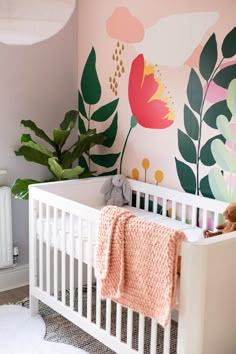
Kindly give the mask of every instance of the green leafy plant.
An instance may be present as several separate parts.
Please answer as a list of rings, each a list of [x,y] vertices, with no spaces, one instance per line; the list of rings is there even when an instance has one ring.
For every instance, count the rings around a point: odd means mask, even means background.
[[[84,171],[84,167],[78,166],[73,167],[75,161],[78,161],[82,154],[89,151],[95,144],[104,144],[104,136],[101,134],[97,134],[95,129],[91,130],[90,129],[80,135],[72,145],[65,149],[65,144],[71,133],[72,129],[76,126],[76,122],[78,117],[78,111],[72,110],[65,114],[65,116],[59,127],[53,130],[52,138],[51,138],[31,120],[22,120],[21,125],[34,133],[36,137],[40,138],[45,144],[34,141],[30,134],[22,134],[21,139],[21,145],[18,151],[15,151],[16,156],[23,156],[25,160],[46,166],[52,175],[52,177],[46,181],[56,181],[69,179],[77,177],[86,177],[92,175],[91,171]],[[17,179],[12,187],[12,193],[19,199],[28,199],[28,185],[35,183],[39,183],[46,182],[30,179]]]
[[[228,107],[226,100],[219,101],[208,107],[205,106],[207,94],[211,83],[213,82],[219,86],[227,89],[230,83],[236,76],[236,64],[232,64],[222,68],[222,64],[226,59],[231,58],[236,54],[236,26],[225,36],[221,49],[221,57],[218,62],[218,49],[215,34],[211,36],[203,48],[200,56],[199,69],[199,74],[192,68],[190,74],[187,89],[188,104],[184,105],[184,123],[185,131],[178,129],[178,145],[180,153],[185,162],[175,158],[177,172],[182,188],[186,191],[197,195],[201,194],[208,197],[214,198],[209,181],[209,174],[201,177],[200,168],[201,164],[208,167],[213,166],[216,162],[216,156],[212,152],[212,144],[216,139],[218,143],[224,144],[226,140],[225,136],[217,125],[217,117],[222,114],[229,122],[232,117],[232,113]],[[202,132],[205,124],[212,129],[218,129],[221,131],[202,144]]]
[[[106,130],[100,133],[106,138],[103,143],[103,146],[107,148],[111,148],[116,138],[118,127],[118,116],[117,107],[119,99],[118,98],[97,108],[97,105],[101,98],[102,91],[96,68],[96,51],[92,48],[84,66],[81,78],[81,89],[78,93],[79,105],[79,130],[80,134],[86,134],[91,128],[91,124],[95,123],[97,127],[99,124],[104,122],[113,117],[112,121]],[[80,165],[85,169],[85,172],[90,170],[91,162],[96,165],[109,169],[115,165],[119,157],[120,153],[115,153],[97,154],[87,150],[79,160]],[[117,173],[117,168],[114,168],[99,175],[111,175]]]

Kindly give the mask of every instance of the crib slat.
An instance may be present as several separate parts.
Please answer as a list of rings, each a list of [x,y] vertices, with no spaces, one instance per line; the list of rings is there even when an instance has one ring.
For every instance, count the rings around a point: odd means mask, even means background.
[[[203,210],[202,221],[202,228],[205,229],[207,228],[207,210],[205,209]]]
[[[219,224],[219,215],[216,211],[214,214],[214,221],[213,230],[215,230],[217,225]]]
[[[144,352],[144,323],[145,325],[144,319],[145,321],[144,315],[140,314],[139,315],[139,325],[138,342],[138,352],[139,354],[143,354]]]
[[[136,196],[136,208],[139,208],[140,210],[140,193],[141,192],[137,191]]]
[[[116,337],[120,342],[121,338],[121,326],[122,320],[121,322],[122,318],[122,309],[121,305],[117,303],[116,306]]]
[[[65,211],[62,211],[62,230],[61,228],[62,235],[61,239],[62,245],[61,249],[62,249],[61,253],[62,263],[61,275],[62,289],[62,302],[65,306],[66,302],[66,246],[65,227]]]
[[[46,206],[46,235],[45,233],[46,241],[46,280],[46,290],[49,295],[50,293],[50,283],[51,278],[50,273],[51,275],[50,258],[50,235],[49,231],[50,223],[50,208],[48,204]]]
[[[158,208],[158,203],[157,196],[154,196],[153,201],[153,213],[155,213],[156,215]]]
[[[106,299],[106,331],[110,336],[111,332],[111,299]]]
[[[129,307],[127,311],[128,312],[127,315],[127,344],[129,348],[132,348],[132,343],[133,327],[133,312]]]
[[[170,350],[170,337],[171,323],[171,319],[169,319],[168,323],[164,330],[164,343],[163,354],[169,354]]]
[[[54,296],[57,301],[58,298],[58,237],[57,233],[58,215],[58,209],[56,208],[54,208],[53,223],[53,230],[54,248]]]
[[[73,218],[72,214],[70,214],[69,223],[69,228],[70,246],[70,307],[73,311],[74,309],[74,242],[73,223]]]
[[[43,289],[43,204],[40,200],[39,205],[39,287],[42,291]]]
[[[151,321],[151,339],[150,339],[151,341],[150,354],[156,354],[157,344],[157,323],[153,318]]]
[[[172,210],[171,217],[172,219],[176,219],[176,201],[172,201]]]
[[[166,216],[167,212],[167,200],[163,198],[162,211],[162,215],[165,216]]]
[[[87,266],[87,317],[89,321],[91,321],[92,315],[92,258],[93,254],[92,243],[92,227],[91,222],[89,222],[88,229],[88,233],[87,252],[88,263]]]
[[[197,225],[197,208],[196,207],[192,207],[192,211],[191,224],[195,226]]]
[[[96,324],[100,329],[101,323],[101,305],[100,288],[100,283],[98,279],[96,279]]]
[[[149,205],[149,196],[146,192],[145,194],[144,205],[144,210],[148,211]]]
[[[78,311],[81,316],[82,316],[83,298],[83,247],[82,228],[82,219],[80,216],[78,219],[78,232],[79,250],[78,269]]]
[[[181,221],[185,223],[186,221],[186,209],[187,211],[186,207],[187,208],[186,204],[182,204],[181,219]]]

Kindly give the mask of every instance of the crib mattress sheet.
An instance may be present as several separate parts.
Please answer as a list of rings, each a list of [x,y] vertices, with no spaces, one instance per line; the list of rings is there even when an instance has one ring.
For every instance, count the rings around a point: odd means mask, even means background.
[[[64,240],[64,246],[67,254],[71,254],[78,259],[81,253],[80,248],[79,228],[82,235],[82,255],[83,262],[87,263],[89,247],[88,238],[89,227],[87,222],[84,219],[79,227],[78,217],[72,217],[72,224],[68,215],[65,218],[65,224],[64,231],[65,235]],[[184,232],[188,241],[193,242],[203,239],[203,229],[166,217],[129,206],[124,207],[140,218],[154,222]],[[56,245],[57,249],[62,250],[63,235],[61,218],[58,218],[57,223],[57,227],[55,228],[53,219],[51,216],[47,225],[45,218],[41,220],[37,219],[36,226],[36,230],[37,238],[40,239],[40,234],[42,235],[42,239],[45,243],[49,242],[50,245],[54,247]],[[98,223],[93,223],[92,242],[93,256],[95,256],[95,251]],[[71,236],[71,230],[73,236]]]

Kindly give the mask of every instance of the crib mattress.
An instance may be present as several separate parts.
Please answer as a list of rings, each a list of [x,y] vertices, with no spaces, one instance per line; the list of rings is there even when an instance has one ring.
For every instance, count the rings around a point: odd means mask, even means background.
[[[65,223],[64,230],[62,230],[62,221],[60,217],[58,218],[56,230],[51,216],[47,225],[45,217],[41,221],[38,217],[36,224],[36,230],[37,238],[45,243],[49,242],[50,246],[55,247],[59,250],[62,250],[63,240],[64,238],[64,247],[65,251],[68,255],[72,255],[78,260],[81,253],[82,255],[83,262],[87,263],[89,251],[88,249],[89,245],[88,241],[89,225],[84,219],[79,227],[78,218],[73,216],[74,220],[70,221],[69,214],[65,218]],[[128,206],[124,207],[140,218],[147,220],[184,232],[188,241],[193,242],[204,239],[203,233],[203,229],[195,226],[183,223],[173,219],[132,207]],[[92,233],[92,245],[93,259],[95,259],[95,250],[98,224],[94,222]],[[81,251],[80,236],[82,233],[82,251]],[[80,227],[80,234],[78,231]]]

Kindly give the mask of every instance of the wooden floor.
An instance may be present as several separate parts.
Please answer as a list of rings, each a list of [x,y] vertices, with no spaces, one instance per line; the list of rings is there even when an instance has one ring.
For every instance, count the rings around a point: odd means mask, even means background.
[[[24,299],[24,298],[29,296],[29,286],[25,286],[23,287],[22,287],[3,292],[0,292],[0,305],[7,304],[11,303],[11,304],[15,303]]]

